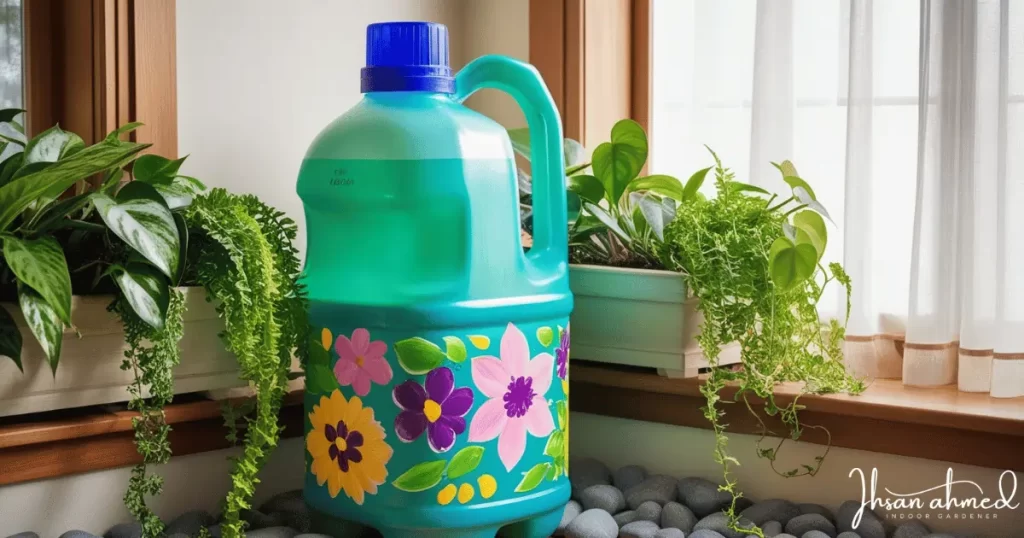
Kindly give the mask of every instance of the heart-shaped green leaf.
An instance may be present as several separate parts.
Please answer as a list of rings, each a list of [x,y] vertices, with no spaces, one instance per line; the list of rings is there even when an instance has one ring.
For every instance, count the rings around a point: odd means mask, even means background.
[[[398,477],[391,484],[396,488],[408,492],[418,492],[427,490],[437,485],[441,479],[447,463],[443,460],[424,462],[416,465]]]
[[[51,192],[61,193],[76,182],[99,172],[116,167],[131,159],[134,155],[145,149],[148,145],[120,142],[111,142],[105,141],[86,148],[65,159],[61,160],[44,170],[13,180],[5,184],[0,178],[0,231],[7,229],[17,216],[31,204]],[[1,173],[6,174],[7,165]]]
[[[577,194],[582,199],[595,204],[600,202],[605,195],[604,186],[598,178],[592,175],[581,174],[568,177],[568,190]]]
[[[603,183],[609,204],[617,204],[630,181],[638,175],[646,162],[648,151],[648,143],[646,135],[640,125],[634,121],[629,119],[616,122],[611,132],[611,140],[598,146],[593,153],[592,164],[596,177]]]
[[[811,244],[795,244],[787,238],[782,237],[775,240],[771,247],[769,255],[769,271],[772,281],[781,289],[785,291],[792,288],[813,275],[818,258],[817,252]]]
[[[663,207],[660,201],[648,195],[646,195],[639,200],[637,205],[647,224],[660,241],[664,241],[664,230],[670,221],[665,219],[666,215]]]
[[[832,220],[828,212],[823,205],[814,198],[812,193],[808,193],[808,191],[802,187],[795,187],[793,190],[795,196],[801,204],[805,205],[831,221]]]
[[[8,265],[21,283],[36,291],[52,308],[57,314],[58,318],[68,325],[71,325],[71,283],[69,271],[64,253],[56,239],[48,236],[33,240],[26,240],[7,235],[3,239],[3,254]]]
[[[10,313],[4,307],[0,306],[0,356],[6,356],[13,360],[20,371],[24,371],[21,359],[22,345],[22,335]]]
[[[827,229],[824,221],[821,216],[813,211],[804,210],[793,215],[793,225],[795,229],[795,243],[808,243],[812,245],[818,253],[819,259],[824,253],[827,242]]]
[[[804,199],[817,200],[813,190],[807,182],[801,178],[794,176],[786,176],[783,178],[786,183],[790,185],[793,190],[794,194],[797,194],[797,188],[803,188],[806,194],[802,196]]]
[[[394,347],[399,363],[406,372],[412,375],[424,375],[443,363],[446,355],[437,345],[420,337],[415,337],[399,341],[395,343]]]
[[[180,239],[178,229],[173,216],[160,195],[149,185],[139,182],[131,182],[121,189],[116,200],[102,193],[93,193],[92,199],[99,214],[109,229],[170,278],[174,278],[178,272],[180,257]]]
[[[54,376],[59,362],[63,335],[63,324],[57,311],[50,306],[45,299],[30,287],[18,284],[19,305],[27,324],[43,349]]]
[[[627,192],[644,191],[652,192],[679,201],[685,200],[684,192],[684,188],[678,179],[672,176],[664,175],[653,175],[634,179],[627,187]]]
[[[485,451],[484,447],[478,446],[467,446],[455,454],[452,458],[447,469],[447,476],[450,481],[465,475],[474,470],[479,466]]]
[[[531,491],[540,485],[547,473],[550,466],[550,463],[538,463],[525,473],[524,477],[516,487],[514,491],[517,493],[521,493]]]
[[[449,359],[457,363],[464,362],[467,357],[467,350],[464,342],[460,338],[453,336],[447,336],[442,338],[446,345],[446,353]]]
[[[132,168],[133,176],[136,180],[151,184],[170,185],[177,175],[180,168],[186,157],[182,157],[176,160],[171,160],[158,155],[148,154],[140,157],[136,160]]]
[[[112,270],[114,279],[133,311],[146,323],[158,330],[163,329],[170,298],[168,278],[151,266],[144,264],[132,263],[124,268],[116,267]]]

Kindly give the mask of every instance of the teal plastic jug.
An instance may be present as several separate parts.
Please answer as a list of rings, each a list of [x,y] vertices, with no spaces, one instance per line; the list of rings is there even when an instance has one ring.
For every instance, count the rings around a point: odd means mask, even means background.
[[[447,29],[438,23],[374,23],[367,30],[367,66],[362,73],[363,100],[320,132],[303,160],[297,190],[304,204],[308,232],[305,273],[313,332],[307,369],[305,404],[306,470],[304,496],[312,511],[315,531],[334,536],[351,536],[371,526],[387,537],[495,537],[547,537],[556,529],[571,491],[568,479],[568,385],[569,315],[573,304],[567,277],[567,228],[561,127],[554,103],[537,71],[530,65],[502,56],[481,56],[452,78],[448,63]],[[521,245],[515,164],[509,139],[503,127],[460,103],[481,88],[496,88],[511,94],[525,112],[531,136],[534,212],[534,246],[526,253]]]

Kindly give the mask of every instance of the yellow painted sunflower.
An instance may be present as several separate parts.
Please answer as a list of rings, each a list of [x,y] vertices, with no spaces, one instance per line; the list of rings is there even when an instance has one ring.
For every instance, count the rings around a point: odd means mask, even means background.
[[[373,409],[363,406],[360,398],[354,396],[348,401],[337,389],[329,397],[324,396],[309,415],[312,427],[306,439],[306,446],[313,459],[311,470],[322,487],[326,481],[331,498],[336,497],[341,490],[358,505],[363,504],[365,494],[376,494],[378,486],[385,482],[387,475],[386,465],[393,454],[393,449],[384,441],[385,431],[375,419]]]

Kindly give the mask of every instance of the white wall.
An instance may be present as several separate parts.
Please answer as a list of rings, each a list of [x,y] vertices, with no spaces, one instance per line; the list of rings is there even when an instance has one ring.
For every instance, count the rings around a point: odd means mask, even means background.
[[[799,502],[811,502],[826,505],[834,510],[845,500],[860,500],[862,492],[859,476],[849,477],[852,468],[861,468],[870,480],[871,467],[878,468],[877,497],[887,496],[884,487],[899,493],[919,492],[945,483],[947,469],[952,467],[955,481],[969,480],[977,483],[991,499],[999,499],[998,484],[1001,470],[833,447],[829,452],[819,473],[815,477],[784,478],[773,472],[767,460],[757,458],[755,449],[757,436],[731,434],[728,449],[742,464],[733,470],[741,490],[751,499],[785,498]],[[678,477],[697,476],[721,483],[721,470],[711,457],[714,441],[712,433],[707,430],[621,419],[578,413],[571,413],[571,451],[573,456],[590,456],[605,462],[613,469],[626,464],[643,464],[651,473],[662,473]],[[1017,473],[1018,488],[1014,501],[1022,504],[1015,510],[983,511],[999,518],[984,520],[940,519],[948,513],[940,510],[904,511],[930,516],[921,521],[933,530],[996,537],[1021,537],[1024,526],[1024,475]],[[811,463],[820,452],[821,446],[787,443],[779,452],[779,470],[784,471],[803,463]],[[952,495],[961,498],[982,496],[968,483],[953,486]],[[934,497],[944,498],[944,493],[940,491],[920,496],[927,503]],[[901,520],[893,519],[888,522],[899,524]],[[977,513],[972,510],[961,510],[965,513]]]
[[[179,0],[177,4],[177,59],[179,130],[179,153],[190,154],[184,172],[202,179],[208,186],[253,193],[292,216],[300,225],[299,247],[304,249],[305,239],[301,204],[294,190],[300,162],[310,142],[321,129],[359,100],[360,71],[365,61],[365,28],[370,23],[391,20],[428,20],[447,24],[452,35],[452,63],[462,65],[462,12],[467,0],[397,0],[375,1],[302,0],[293,3],[276,0]]]
[[[132,521],[122,501],[130,474],[130,467],[71,475],[57,479],[24,483],[0,488],[0,537],[30,530],[45,538],[54,538],[71,529],[81,530],[100,535],[115,524]],[[171,458],[169,464],[153,467],[165,478],[164,492],[150,502],[150,507],[166,521],[188,510],[201,509],[217,515],[229,488],[231,466],[227,457],[240,455],[240,448]],[[304,444],[301,438],[283,440],[260,474],[260,480],[255,497],[256,507],[276,493],[302,488],[304,457]]]
[[[465,62],[486,54],[500,54],[513,57],[525,61],[529,61],[529,0],[464,0],[463,31]],[[507,127],[518,127],[525,126],[525,119],[512,98],[506,94],[495,90],[483,90],[469,99],[467,105],[493,118]]]

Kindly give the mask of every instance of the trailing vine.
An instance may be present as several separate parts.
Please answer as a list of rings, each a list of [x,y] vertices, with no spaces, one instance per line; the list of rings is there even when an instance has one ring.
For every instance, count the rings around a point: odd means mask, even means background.
[[[170,459],[171,451],[168,437],[171,427],[166,423],[163,407],[173,399],[173,369],[180,361],[179,341],[183,334],[184,297],[177,289],[171,289],[165,322],[162,329],[156,329],[141,319],[122,296],[109,307],[122,321],[127,349],[120,369],[133,372],[133,382],[127,387],[131,397],[128,407],[140,414],[132,420],[136,447],[143,460],[133,468],[124,501],[126,507],[142,526],[144,536],[151,537],[160,536],[165,528],[162,522],[147,506],[146,497],[158,495],[163,488],[163,476],[148,473],[147,466],[166,463]]]
[[[865,385],[845,372],[842,349],[845,324],[833,319],[823,328],[816,308],[828,284],[836,282],[846,288],[846,318],[849,314],[850,280],[837,262],[825,267],[819,262],[825,245],[824,229],[799,228],[811,217],[800,217],[797,211],[817,203],[807,196],[809,185],[780,167],[787,182],[794,186],[794,196],[773,206],[774,196],[769,200],[747,193],[761,190],[734,181],[734,176],[716,157],[715,180],[718,196],[708,200],[700,198],[687,205],[666,229],[660,257],[667,268],[682,272],[691,290],[700,300],[698,307],[704,317],[698,342],[710,365],[710,373],[700,390],[708,402],[703,411],[715,435],[714,460],[723,467],[724,483],[720,488],[734,497],[726,511],[731,529],[763,538],[761,530],[742,526],[735,505],[741,495],[731,469],[739,462],[729,453],[721,394],[728,384],[736,385],[736,401],[742,401],[750,412],[757,416],[748,396],[762,400],[765,414],[778,417],[789,431],[776,447],[761,448],[761,444],[771,432],[762,421],[757,456],[768,459],[777,473],[788,477],[817,474],[825,454],[798,468],[782,471],[775,469],[778,450],[786,439],[798,440],[807,426],[799,420],[799,396],[785,406],[778,406],[773,391],[779,383],[795,381],[804,383],[801,393],[861,392]],[[780,285],[790,274],[778,274],[774,262],[782,249],[801,245],[801,240],[816,247],[804,278],[791,278],[791,285]],[[742,367],[735,370],[717,367],[721,346],[733,342],[740,343]],[[796,213],[796,228],[788,221]]]
[[[185,214],[190,227],[198,230],[194,242],[200,255],[194,257],[196,281],[206,288],[210,298],[219,302],[217,310],[225,325],[224,338],[227,347],[237,358],[242,378],[248,381],[255,394],[255,417],[247,418],[242,455],[234,461],[231,490],[226,499],[221,534],[226,538],[243,536],[245,523],[240,519],[240,510],[251,508],[249,503],[258,482],[257,473],[278,443],[281,429],[278,423],[278,415],[287,387],[292,352],[302,353],[307,330],[304,291],[297,280],[300,269],[296,251],[292,245],[296,232],[295,224],[282,213],[267,206],[254,197],[233,195],[222,189],[215,189],[193,201]]]

